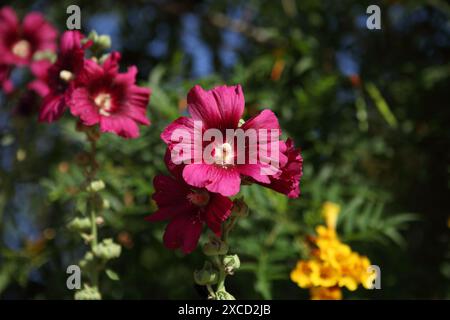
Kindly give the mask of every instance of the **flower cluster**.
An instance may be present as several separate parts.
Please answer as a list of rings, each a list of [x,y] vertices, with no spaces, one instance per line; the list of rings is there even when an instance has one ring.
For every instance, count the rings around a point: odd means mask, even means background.
[[[170,160],[170,154],[166,152],[165,162],[172,176],[159,175],[154,178],[154,184],[155,192],[152,196],[160,209],[146,219],[152,221],[170,220],[164,235],[164,243],[167,248],[174,249],[181,248],[184,253],[190,253],[196,248],[204,223],[219,237],[221,234],[221,225],[230,215],[233,203],[230,199],[219,194],[210,192],[204,188],[197,188],[189,185],[182,179],[180,167],[175,166]]]
[[[190,116],[178,118],[166,127],[160,137],[167,145],[166,163],[173,177],[157,176],[154,180],[155,193],[153,197],[160,209],[149,217],[149,221],[170,220],[164,236],[164,243],[169,249],[181,248],[186,254],[195,249],[204,223],[220,237],[221,225],[230,215],[232,202],[228,197],[236,195],[240,190],[241,184],[257,183],[295,199],[300,194],[299,183],[302,172],[302,159],[299,150],[295,149],[292,139],[280,140],[281,132],[277,117],[271,110],[265,110],[246,121],[242,120],[245,103],[244,95],[240,85],[215,87],[211,90],[205,90],[197,85],[188,92],[187,101]],[[262,130],[274,130],[277,135],[263,138],[257,136],[241,148],[237,147],[236,136],[228,134],[239,130],[245,134]],[[200,147],[196,146],[195,129],[200,126],[200,134],[206,137],[208,130],[226,136],[226,140],[217,139],[209,143],[202,141]],[[244,162],[239,163],[236,159],[248,159],[252,152],[258,153],[264,151],[264,157],[258,157],[255,163]],[[212,161],[207,161],[201,156],[209,149]],[[176,152],[182,145],[182,152]]]
[[[111,132],[125,138],[135,138],[139,136],[139,125],[151,125],[145,113],[151,94],[150,89],[136,86],[137,67],[132,66],[124,73],[119,72],[120,52],[114,52],[98,57],[89,51],[89,47],[106,48],[96,34],[87,38],[78,31],[66,31],[61,35],[59,47],[56,46],[57,31],[38,13],[29,13],[20,24],[12,8],[6,7],[0,9],[0,87],[6,94],[15,90],[10,75],[15,66],[28,66],[34,78],[26,87],[42,98],[38,119],[42,122],[52,122],[58,120],[68,108],[72,115],[78,118],[82,125],[90,127],[98,124],[101,132]]]
[[[139,136],[138,124],[150,126],[150,122],[146,116],[146,110],[150,96],[150,89],[141,87],[135,85],[137,70],[135,66],[129,67],[126,73],[119,73],[119,62],[121,56],[119,52],[112,52],[100,60],[95,57],[85,58],[85,51],[92,43],[89,39],[83,40],[83,35],[76,31],[67,31],[62,36],[59,51],[56,62],[49,67],[46,73],[36,74],[38,78],[33,84],[33,88],[43,96],[43,103],[41,107],[39,119],[48,122],[52,122],[60,118],[68,107],[72,115],[78,117],[83,125],[88,126],[99,125],[100,132],[111,132],[126,138],[135,138]]]
[[[338,205],[330,202],[326,202],[323,207],[323,211],[326,221],[326,226],[321,225],[316,228],[317,236],[311,239],[313,246],[311,253],[312,257],[308,260],[300,260],[297,264],[296,268],[291,272],[291,280],[296,283],[302,288],[311,288],[311,299],[342,299],[342,293],[340,288],[345,287],[352,291],[356,290],[360,283],[366,288],[370,288],[375,278],[375,274],[369,272],[370,262],[368,258],[352,251],[350,247],[339,240],[336,231],[336,222],[340,209]]]
[[[40,13],[32,12],[25,16],[20,22],[14,10],[10,7],[4,7],[0,9],[0,89],[6,93],[11,93],[14,89],[14,85],[10,78],[12,70],[16,67],[28,67],[37,72],[42,72],[42,65],[33,59],[34,55],[39,52],[54,52],[56,49],[56,39],[58,34],[55,28],[49,23],[45,19]]]

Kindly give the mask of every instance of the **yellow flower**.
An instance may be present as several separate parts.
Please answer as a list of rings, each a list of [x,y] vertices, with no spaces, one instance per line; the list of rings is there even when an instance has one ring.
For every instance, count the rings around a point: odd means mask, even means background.
[[[342,298],[342,293],[340,288],[336,287],[325,288],[321,287],[317,287],[315,288],[311,288],[310,290],[311,300],[341,300]]]
[[[291,280],[299,285],[300,287],[305,288],[309,287],[312,285],[311,278],[312,274],[317,275],[319,272],[319,265],[317,261],[311,260],[307,261],[300,261],[298,262],[296,267],[291,273]]]
[[[331,241],[336,241],[337,239],[337,235],[335,230],[334,229],[330,229],[324,226],[320,225],[321,226],[316,227],[316,232],[318,236],[318,240]]]
[[[370,288],[377,274],[369,272],[370,260],[366,257],[360,255],[352,250],[348,245],[341,242],[336,232],[336,225],[337,219],[340,209],[340,205],[330,202],[324,202],[322,212],[327,225],[320,225],[316,227],[317,237],[312,237],[312,242],[311,259],[304,261],[299,261],[296,267],[291,273],[291,280],[303,288],[311,288],[311,299],[342,299],[341,287],[346,287],[348,290],[355,291],[360,283],[366,288]]]
[[[341,242],[326,243],[318,243],[320,250],[320,258],[324,261],[328,262],[335,268],[339,269],[342,264],[346,262],[352,253],[351,248],[347,245],[341,243]]]
[[[348,276],[344,276],[340,278],[338,282],[339,287],[345,287],[349,290],[351,291],[355,291],[357,288],[358,284],[357,279]]]
[[[326,222],[327,227],[334,230],[336,229],[336,225],[338,216],[340,211],[340,207],[338,204],[328,201],[323,204],[322,209],[322,214]]]
[[[319,264],[319,272],[317,273],[312,273],[310,279],[311,279],[311,283],[315,286],[326,287],[330,287],[334,286],[338,283],[339,277],[337,270],[327,263],[321,263],[323,264]]]

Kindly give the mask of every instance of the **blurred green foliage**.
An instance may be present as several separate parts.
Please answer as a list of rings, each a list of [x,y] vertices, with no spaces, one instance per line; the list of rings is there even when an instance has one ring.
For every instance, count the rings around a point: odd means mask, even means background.
[[[219,84],[242,84],[246,100],[246,119],[265,107],[274,110],[278,116],[285,136],[291,136],[302,149],[304,173],[301,183],[302,196],[294,200],[257,186],[244,187],[243,194],[250,207],[250,216],[241,220],[231,235],[231,249],[241,256],[242,267],[226,284],[236,298],[292,299],[307,298],[307,293],[289,280],[289,272],[306,253],[304,240],[322,220],[320,209],[323,201],[334,201],[342,206],[337,228],[342,239],[382,269],[382,290],[344,292],[346,298],[450,298],[449,206],[450,142],[448,95],[450,68],[448,60],[450,53],[449,6],[445,1],[431,1],[426,6],[420,1],[381,1],[382,31],[370,31],[365,28],[365,9],[371,1],[293,1],[193,1],[40,1],[8,1],[21,15],[31,10],[41,10],[62,31],[67,17],[65,7],[76,2],[81,8],[84,33],[95,27],[98,32],[112,34],[113,47],[123,53],[123,65],[138,65],[141,85],[151,86],[153,92],[149,108],[152,126],[141,129],[141,138],[129,141],[105,133],[99,141],[99,177],[107,183],[103,196],[111,206],[105,213],[105,227],[100,229],[103,238],[112,237],[123,246],[122,256],[110,264],[120,278],[117,282],[102,277],[102,290],[106,298],[201,298],[205,294],[192,283],[192,272],[202,266],[203,256],[199,249],[187,257],[162,246],[163,223],[151,224],[142,220],[156,209],[151,199],[153,176],[166,170],[163,160],[165,146],[158,136],[165,126],[184,112],[186,92],[196,83],[209,88]],[[78,237],[67,229],[66,224],[85,203],[77,191],[84,178],[78,163],[85,146],[83,135],[75,131],[75,120],[69,116],[52,125],[38,124],[36,114],[19,114],[13,112],[18,100],[1,98],[0,245],[0,298],[71,298],[73,294],[66,287],[66,267],[81,259],[85,249]],[[109,277],[115,279],[116,275],[110,270]]]

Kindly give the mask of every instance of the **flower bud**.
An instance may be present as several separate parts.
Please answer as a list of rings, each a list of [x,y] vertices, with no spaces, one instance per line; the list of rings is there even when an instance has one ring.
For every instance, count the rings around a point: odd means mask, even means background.
[[[236,199],[233,203],[232,214],[233,214],[238,217],[244,217],[248,216],[248,213],[249,209],[242,196],[241,198]]]
[[[96,43],[103,49],[107,49],[111,47],[111,40],[110,36],[106,35],[100,35],[98,38]]]
[[[235,297],[226,291],[224,290],[218,290],[220,291],[216,292],[216,300],[236,300]]]
[[[70,222],[69,222],[67,226],[70,230],[82,232],[90,229],[91,227],[91,223],[89,219],[87,218],[81,218],[77,217]]]
[[[79,262],[79,266],[84,269],[89,269],[93,266],[94,260],[94,256],[92,252],[87,252],[82,260]]]
[[[119,257],[121,253],[121,246],[113,242],[113,240],[109,238],[110,239],[104,239],[101,243],[97,245],[93,248],[93,252],[95,256],[101,259],[108,260]]]
[[[225,272],[229,274],[233,274],[235,270],[240,268],[240,260],[237,254],[234,255],[228,255],[223,258],[223,263],[225,268]]]
[[[87,191],[90,192],[98,192],[104,189],[105,187],[105,185],[103,181],[101,180],[95,180],[97,181],[92,181],[88,187],[87,186]]]
[[[100,226],[104,224],[104,218],[100,216],[96,217],[95,221],[98,226]]]
[[[94,42],[95,43],[98,39],[98,35],[96,31],[94,30],[92,30],[89,34],[87,38],[88,39]]]
[[[203,249],[203,253],[207,256],[225,255],[228,251],[228,246],[226,243],[215,237],[212,237],[208,242],[204,244]]]
[[[101,64],[102,64],[108,59],[110,55],[108,54],[104,54],[98,59],[98,63]]]
[[[336,229],[336,225],[338,218],[339,213],[341,209],[339,204],[333,202],[327,201],[323,204],[322,209],[322,214],[325,219],[327,227],[334,230]]]
[[[103,199],[103,208],[105,209],[109,209],[110,207],[110,203],[107,199]]]
[[[198,270],[194,271],[194,279],[196,284],[204,286],[205,285],[215,284],[217,282],[218,276],[218,272],[212,268],[212,267],[211,263],[207,262],[206,261],[204,267],[200,270]]]
[[[75,300],[101,300],[101,295],[97,287],[91,287],[85,284],[84,283],[84,288],[80,290],[78,290],[75,294]]]
[[[43,51],[38,51],[34,53],[33,58],[32,56],[33,61],[45,60],[49,60],[52,64],[53,63],[56,61],[57,57],[55,53],[49,50],[41,50]]]

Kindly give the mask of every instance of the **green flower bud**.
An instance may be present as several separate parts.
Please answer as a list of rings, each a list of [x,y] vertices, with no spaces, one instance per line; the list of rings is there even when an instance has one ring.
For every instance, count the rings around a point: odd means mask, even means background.
[[[101,295],[97,287],[91,287],[85,284],[84,283],[84,288],[80,290],[78,290],[75,294],[75,300],[101,300]]]
[[[110,55],[111,54],[103,54],[99,59],[99,64],[103,64],[107,59]]]
[[[111,40],[110,36],[106,35],[100,35],[97,40],[98,45],[103,49],[107,49],[111,47]]]
[[[57,57],[55,53],[49,50],[42,50],[44,51],[39,51],[35,52],[32,58],[35,61],[44,60],[48,60],[52,63],[54,63],[56,61]]]
[[[220,291],[216,292],[216,300],[236,300],[235,297],[226,291],[224,290],[218,290]]]
[[[194,279],[196,284],[201,285],[215,284],[217,282],[218,276],[218,272],[214,269],[212,267],[211,263],[207,262],[205,262],[203,269],[194,271]]]
[[[90,192],[98,192],[104,189],[105,187],[105,183],[101,180],[95,180],[97,181],[92,181],[88,187],[87,186],[87,191]]]
[[[87,218],[82,218],[76,217],[76,218],[69,222],[67,226],[70,230],[75,231],[81,232],[85,231],[90,230],[91,226],[91,223],[89,219]]]
[[[219,239],[214,237],[212,237],[208,242],[204,244],[203,248],[203,252],[206,256],[210,256],[223,255],[227,253],[229,248],[227,244]]]
[[[233,202],[232,214],[238,217],[244,217],[248,216],[249,209],[243,198],[242,197],[237,199]]]
[[[225,268],[225,272],[226,272],[229,274],[233,274],[235,270],[240,268],[240,260],[237,254],[233,255],[228,255],[223,258],[223,263]]]
[[[79,266],[83,269],[91,269],[92,266],[93,268],[94,263],[93,265],[94,260],[94,256],[92,252],[87,252],[84,257],[79,263]]]
[[[88,39],[93,41],[94,43],[97,42],[98,38],[98,35],[96,31],[94,30],[92,30],[89,34],[87,38]]]
[[[93,252],[95,256],[101,259],[108,260],[119,257],[121,253],[121,246],[115,243],[114,243],[112,239],[104,239],[101,243],[97,245],[93,248]]]
[[[103,208],[105,209],[109,209],[110,207],[110,203],[107,199],[103,199]]]

